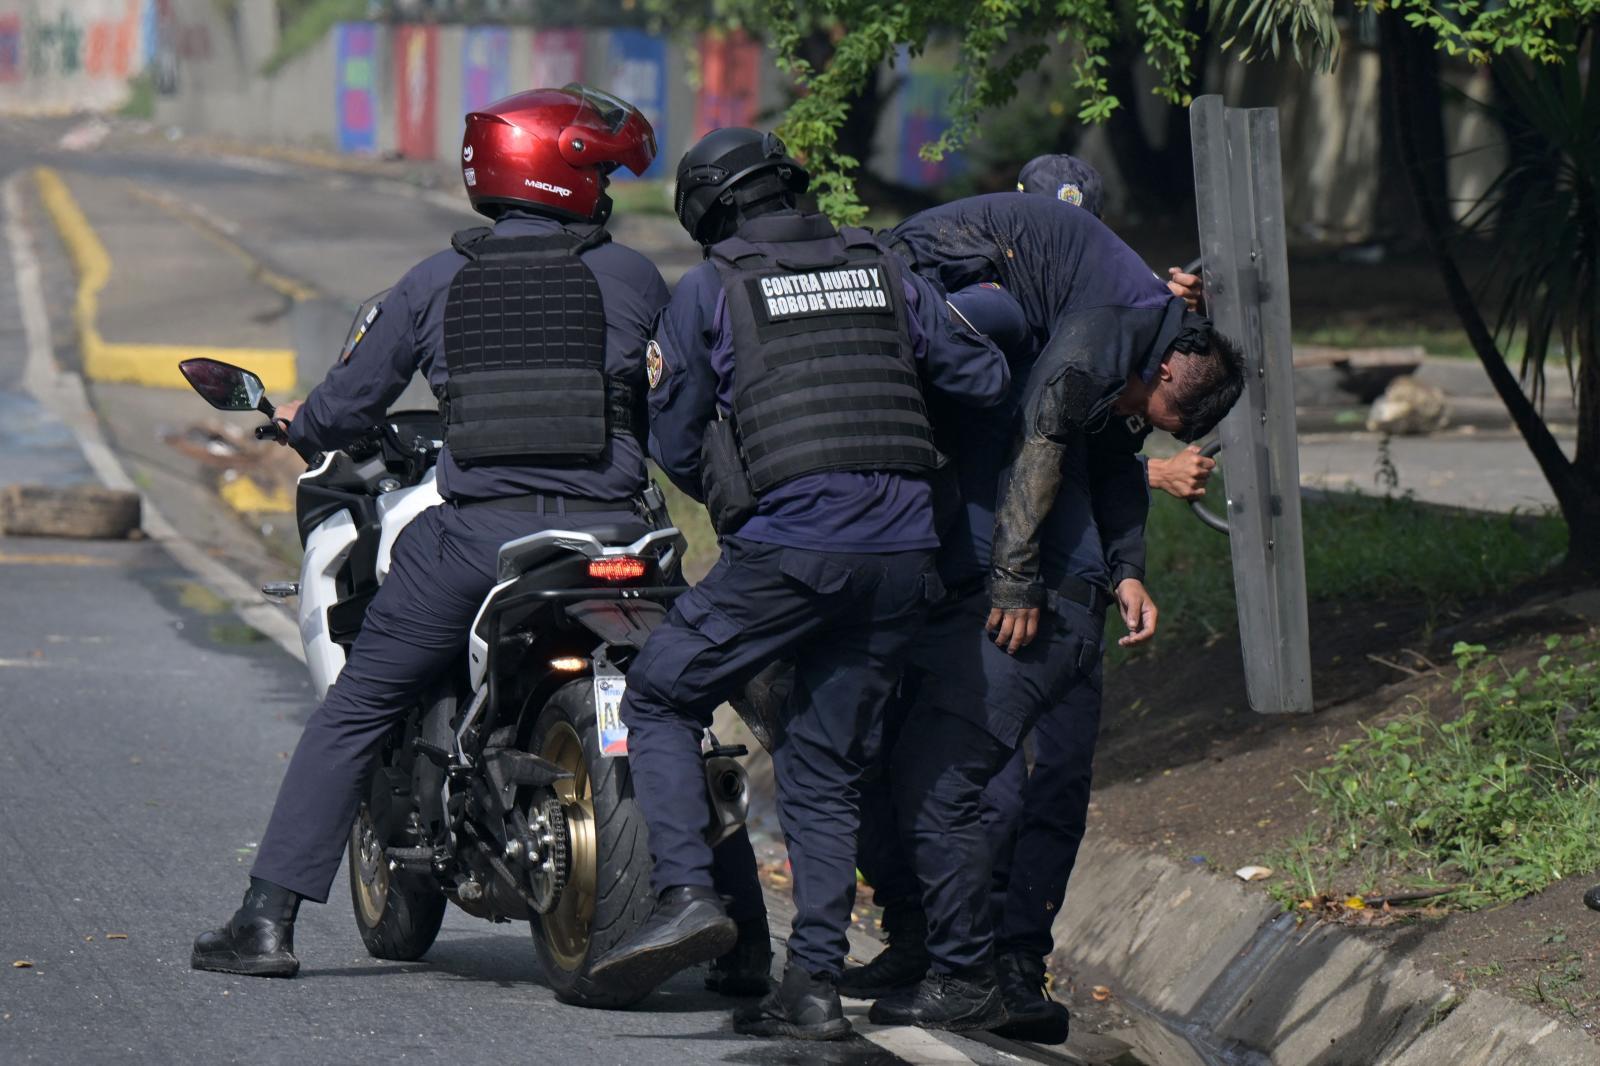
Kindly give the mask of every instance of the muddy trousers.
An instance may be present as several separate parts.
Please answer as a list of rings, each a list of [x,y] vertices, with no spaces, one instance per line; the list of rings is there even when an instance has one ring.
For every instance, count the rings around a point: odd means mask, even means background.
[[[634,788],[649,828],[655,891],[678,886],[715,887],[713,854],[703,838],[709,821],[699,739],[717,707],[770,662],[793,658],[796,677],[784,715],[785,736],[773,753],[778,811],[792,867],[796,915],[788,949],[791,960],[812,973],[840,973],[847,948],[846,931],[854,898],[858,780],[863,766],[875,760],[882,709],[931,599],[939,594],[930,551],[832,554],[726,537],[721,559],[705,578],[679,599],[629,670],[621,714],[629,730],[629,752]]]
[[[573,529],[620,524],[632,538],[649,530],[633,512],[586,512],[570,516],[541,514],[486,505],[463,508],[447,503],[422,512],[396,539],[390,573],[369,607],[345,667],[307,723],[289,765],[251,874],[321,903],[327,899],[382,740],[423,691],[463,661],[467,632],[482,601],[495,584],[498,551],[505,542],[552,528]],[[720,890],[732,897],[735,914],[756,917],[763,909],[748,839],[742,833],[722,845],[728,854],[720,865],[734,872],[719,882]]]

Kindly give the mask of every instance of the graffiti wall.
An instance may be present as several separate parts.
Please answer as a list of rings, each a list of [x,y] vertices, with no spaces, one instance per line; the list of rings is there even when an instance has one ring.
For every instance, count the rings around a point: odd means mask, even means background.
[[[396,148],[403,157],[414,159],[432,159],[436,154],[438,55],[439,33],[436,26],[404,25],[395,28],[393,69],[395,73]]]
[[[645,177],[653,179],[668,176],[669,172],[665,157],[672,154],[669,146],[674,145],[668,127],[667,42],[642,31],[629,29],[612,31],[608,36],[607,65],[599,86],[636,106],[652,124],[660,151]],[[632,177],[631,172],[619,169],[613,180],[624,180]]]
[[[340,152],[371,154],[377,151],[377,85],[378,27],[369,23],[344,23],[336,26],[335,95],[337,146]]]
[[[128,78],[146,66],[146,8],[154,0],[0,0],[0,111],[34,113],[113,108],[126,100]]]
[[[895,178],[903,184],[914,187],[936,186],[960,173],[965,159],[960,153],[937,162],[922,159],[920,152],[923,146],[938,139],[950,125],[947,115],[948,103],[959,78],[952,64],[932,56],[912,58],[908,50],[902,46],[897,53],[896,68],[906,70],[896,102],[898,140],[895,155]]]
[[[583,81],[585,40],[583,31],[574,29],[534,31],[531,36],[531,62],[529,88],[561,87],[568,84]]]
[[[700,42],[701,90],[696,101],[696,137],[718,128],[755,125],[758,109],[762,48],[760,44],[751,40],[741,29],[730,33],[710,32],[703,35]]]

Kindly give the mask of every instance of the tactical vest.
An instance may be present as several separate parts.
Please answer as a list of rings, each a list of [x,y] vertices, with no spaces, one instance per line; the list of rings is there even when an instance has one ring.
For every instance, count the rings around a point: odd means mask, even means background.
[[[610,433],[632,432],[638,395],[630,384],[606,377],[606,321],[600,286],[579,253],[610,239],[603,229],[587,239],[565,230],[544,235],[496,238],[487,228],[456,233],[451,244],[469,260],[454,276],[446,297],[443,331],[448,380],[437,392],[451,456],[462,465],[577,465],[600,457]]]
[[[733,416],[751,486],[758,494],[800,475],[829,471],[892,471],[916,474],[933,470],[937,460],[908,331],[900,263],[864,230],[846,229],[836,234],[821,253],[807,251],[805,259],[779,252],[770,255],[738,236],[713,245],[708,252],[722,279],[730,321],[735,362]]]

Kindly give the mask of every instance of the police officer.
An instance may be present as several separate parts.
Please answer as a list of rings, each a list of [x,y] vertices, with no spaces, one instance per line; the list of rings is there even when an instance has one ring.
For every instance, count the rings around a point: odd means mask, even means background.
[[[1159,282],[1132,251],[1084,211],[1039,197],[1005,194],[962,201],[912,217],[894,235],[919,267],[951,279],[993,284],[987,293],[957,295],[956,306],[1002,337],[1017,360],[1012,404],[982,435],[964,424],[959,457],[967,525],[947,538],[940,565],[956,593],[936,614],[913,660],[923,678],[913,710],[917,727],[898,739],[889,763],[893,805],[926,912],[926,955],[915,959],[919,921],[914,906],[885,916],[892,946],[879,963],[849,975],[847,992],[878,993],[931,962],[931,971],[916,985],[884,996],[873,1006],[873,1021],[956,1029],[993,1028],[1009,1016],[992,968],[987,845],[980,821],[981,794],[1040,715],[1078,686],[1097,687],[1102,612],[1114,594],[1134,642],[1154,632],[1155,609],[1142,585],[1142,527],[1147,494],[1136,452],[1152,418],[1170,429],[1207,430],[1239,393],[1240,376],[1232,351]],[[1009,535],[1013,551],[1031,548],[1031,574],[998,570],[983,577]],[[919,894],[892,871],[865,870],[876,886],[888,881],[889,899]],[[1003,604],[1008,582],[1021,582],[1029,595],[1021,615],[988,609]],[[892,854],[893,841],[873,840],[862,859],[873,865]],[[1047,428],[1052,435],[1049,471],[1032,443]],[[1003,622],[997,644],[979,632]],[[998,490],[1003,502],[998,516],[989,510]],[[1009,461],[1016,454],[1034,459],[1032,467]],[[1214,366],[1186,365],[1202,353]]]
[[[642,174],[656,154],[652,127],[632,106],[593,90],[571,87],[520,93],[467,116],[461,170],[471,202],[494,226],[456,234],[450,249],[423,260],[396,283],[361,342],[303,402],[277,408],[290,444],[305,454],[342,447],[377,423],[419,369],[440,399],[447,441],[437,460],[438,489],[446,502],[419,515],[398,537],[388,578],[370,604],[342,672],[308,722],[285,776],[240,909],[223,927],[195,939],[194,968],[267,977],[296,974],[292,927],[301,899],[325,902],[380,741],[425,687],[460,660],[471,621],[493,583],[501,544],[546,529],[612,525],[647,532],[638,501],[647,483],[644,455],[634,421],[649,325],[667,299],[667,288],[649,260],[607,236],[607,175],[619,165]]]
[[[706,501],[721,538],[722,558],[706,578],[680,598],[631,668],[621,714],[628,727],[633,780],[649,829],[658,906],[636,935],[596,962],[594,976],[638,988],[654,987],[677,970],[727,950],[735,931],[712,887],[699,741],[715,707],[763,667],[782,657],[797,663],[782,741],[773,753],[778,807],[794,877],[796,912],[783,984],[757,1006],[734,1015],[739,1033],[833,1039],[849,1034],[835,985],[847,949],[846,930],[854,897],[858,777],[873,753],[881,709],[929,603],[942,591],[931,565],[936,542],[928,478],[937,462],[921,385],[968,404],[994,404],[1010,384],[1003,359],[988,341],[952,323],[941,290],[915,275],[864,230],[843,229],[795,206],[809,179],[775,136],[743,128],[710,133],[687,153],[678,169],[677,215],[709,259],[683,278],[658,327],[648,358],[652,454],[681,489]]]

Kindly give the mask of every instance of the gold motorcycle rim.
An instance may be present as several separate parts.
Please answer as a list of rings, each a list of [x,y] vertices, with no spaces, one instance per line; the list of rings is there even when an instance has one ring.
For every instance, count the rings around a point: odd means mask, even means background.
[[[583,965],[589,949],[591,923],[594,916],[598,858],[592,791],[582,740],[569,722],[561,721],[553,726],[545,738],[539,754],[574,775],[553,786],[562,807],[568,829],[568,879],[555,908],[539,918],[538,925],[542,938],[558,965],[570,972]]]
[[[366,928],[376,928],[384,916],[389,882],[389,873],[382,843],[379,839],[369,809],[363,803],[352,831],[350,863],[355,867],[357,878],[357,903],[360,917]]]

